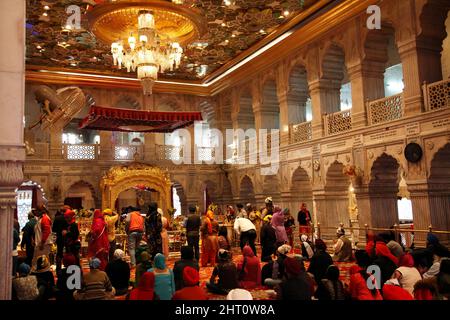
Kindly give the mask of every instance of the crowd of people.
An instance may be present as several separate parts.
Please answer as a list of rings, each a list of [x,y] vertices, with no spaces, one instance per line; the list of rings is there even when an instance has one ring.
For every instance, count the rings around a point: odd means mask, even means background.
[[[299,231],[299,246],[296,251],[294,237],[295,219],[287,208],[283,209],[273,204],[272,198],[267,197],[264,208],[258,210],[256,206],[236,204],[237,211],[228,205],[226,217],[231,224],[240,247],[233,250],[233,242],[226,226],[220,226],[215,213],[217,208],[212,204],[201,218],[197,206],[190,206],[184,221],[187,242],[180,249],[181,256],[171,269],[168,264],[169,248],[167,229],[170,223],[155,203],[151,203],[145,216],[136,208],[131,208],[124,218],[129,258],[127,262],[125,252],[116,246],[115,230],[119,217],[112,209],[94,210],[92,225],[87,238],[89,270],[79,273],[77,279],[72,276],[74,267],[80,267],[80,248],[79,233],[74,211],[69,207],[61,208],[52,222],[45,207],[38,208],[23,229],[21,247],[26,250],[26,258],[20,265],[15,257],[13,288],[14,299],[23,300],[104,300],[122,296],[130,300],[207,300],[208,294],[227,295],[227,299],[251,297],[251,290],[269,290],[273,298],[287,300],[431,300],[448,299],[450,292],[450,253],[434,234],[428,235],[426,248],[405,250],[392,233],[368,234],[365,249],[355,250],[342,227],[337,229],[334,245],[312,236],[312,216],[303,202],[297,216]],[[351,263],[349,282],[342,282],[340,263]],[[49,254],[52,243],[57,245],[55,274],[50,267]],[[209,279],[205,284],[200,284],[200,271],[213,269]],[[16,247],[20,240],[16,226],[14,235]],[[134,282],[131,276],[134,269]]]

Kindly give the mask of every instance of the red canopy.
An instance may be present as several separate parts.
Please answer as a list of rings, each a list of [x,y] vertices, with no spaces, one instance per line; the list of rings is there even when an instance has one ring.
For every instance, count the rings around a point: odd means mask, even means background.
[[[92,106],[88,115],[81,122],[79,127],[83,129],[103,130],[108,131],[139,132],[172,132],[177,129],[191,125],[195,121],[202,121],[202,117],[200,112],[166,112],[133,110],[127,109],[109,108],[97,106]]]

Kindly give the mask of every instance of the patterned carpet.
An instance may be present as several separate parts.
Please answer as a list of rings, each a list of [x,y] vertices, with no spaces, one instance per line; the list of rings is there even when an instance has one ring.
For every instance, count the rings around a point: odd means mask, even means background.
[[[254,300],[270,300],[274,298],[270,293],[271,289],[265,286],[261,286],[257,288],[250,290]],[[349,271],[350,267],[355,263],[341,263],[337,262],[339,263],[335,263],[339,268],[341,273],[340,278],[344,284],[348,284],[350,276]],[[206,282],[209,281],[211,275],[214,267],[200,267],[200,286],[206,289]],[[237,264],[241,259],[240,248],[233,248],[233,261]],[[167,262],[168,268],[173,268],[174,264],[179,258],[175,256],[170,256]],[[209,300],[223,300],[226,298],[225,296],[208,293]],[[82,263],[83,271],[88,272],[89,269],[87,259],[82,259]],[[131,275],[130,280],[133,281],[135,276],[134,269],[131,269]],[[126,296],[119,296],[115,298],[118,300],[124,300]],[[309,262],[305,262],[305,268],[307,269],[309,265]],[[261,248],[257,247],[257,252],[260,257],[260,249]],[[262,266],[266,263],[262,263],[261,267]]]

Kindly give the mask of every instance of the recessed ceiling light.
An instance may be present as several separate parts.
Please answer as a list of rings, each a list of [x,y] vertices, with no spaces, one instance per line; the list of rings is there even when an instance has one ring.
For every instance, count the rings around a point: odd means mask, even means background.
[[[264,29],[261,29],[259,32],[263,34],[265,33]]]
[[[44,12],[42,15],[46,17],[47,16],[48,16],[47,12]]]
[[[229,40],[227,39],[224,41],[227,43],[229,43]]]
[[[75,63],[71,63],[70,65],[75,67],[76,66],[78,65]]]
[[[45,5],[44,8],[44,10],[50,10],[50,7],[47,5]]]
[[[222,23],[221,26],[224,27],[227,25],[224,23]]]
[[[287,10],[286,10],[283,12],[284,16],[287,16],[291,13]]]
[[[39,45],[35,47],[40,50],[41,49],[43,48]]]
[[[234,34],[232,34],[231,37],[233,37],[233,38],[237,36]]]

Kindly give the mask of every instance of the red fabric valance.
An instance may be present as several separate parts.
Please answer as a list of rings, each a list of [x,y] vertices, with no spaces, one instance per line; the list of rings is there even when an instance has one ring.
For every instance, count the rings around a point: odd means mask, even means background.
[[[148,111],[112,108],[96,106],[92,106],[87,117],[82,120],[79,126],[80,128],[98,130],[132,132],[172,132],[177,129],[189,126],[195,121],[202,121],[202,117],[200,112],[170,112]]]

